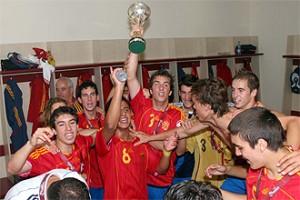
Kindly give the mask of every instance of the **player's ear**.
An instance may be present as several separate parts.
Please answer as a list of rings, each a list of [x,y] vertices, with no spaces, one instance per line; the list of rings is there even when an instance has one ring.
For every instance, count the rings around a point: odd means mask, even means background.
[[[267,141],[263,139],[259,139],[257,143],[259,149],[262,154],[266,149],[267,149],[268,145]]]
[[[256,97],[258,93],[258,89],[254,89],[251,93],[251,96],[255,98]]]

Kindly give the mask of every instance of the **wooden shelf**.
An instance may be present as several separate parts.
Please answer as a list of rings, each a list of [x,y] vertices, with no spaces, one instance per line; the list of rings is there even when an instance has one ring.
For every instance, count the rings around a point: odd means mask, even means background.
[[[286,58],[299,59],[300,59],[300,55],[284,55],[281,57]]]
[[[283,58],[292,59],[292,65],[300,65],[300,55],[284,55],[282,56]]]
[[[78,71],[84,70],[88,70],[89,73],[93,75],[94,73],[94,69],[100,67],[100,68],[104,67],[115,66],[123,66],[124,62],[122,61],[118,61],[116,62],[105,62],[101,63],[81,64],[76,65],[56,66],[55,69],[55,78],[62,76],[72,77],[78,75]],[[260,56],[264,53],[257,53],[255,54],[248,54],[234,55],[236,54],[228,55],[220,55],[204,56],[194,57],[172,58],[165,59],[143,60],[139,61],[140,64],[160,63],[169,62],[173,62],[178,61],[176,62],[188,61],[211,60],[218,60],[230,58],[235,58],[239,60],[247,59],[251,61],[251,57],[256,56]],[[42,76],[42,71],[41,67],[36,69],[18,70],[4,71],[0,71],[0,75],[1,75],[3,79],[3,83],[6,83],[9,79],[13,79],[19,82],[29,82],[37,76]]]

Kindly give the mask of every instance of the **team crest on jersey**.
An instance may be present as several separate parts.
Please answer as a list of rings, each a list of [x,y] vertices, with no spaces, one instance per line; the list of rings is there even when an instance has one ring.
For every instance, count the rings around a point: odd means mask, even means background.
[[[162,129],[166,131],[167,130],[169,129],[170,123],[168,121],[164,121],[162,124]]]
[[[181,126],[183,122],[184,121],[180,120],[176,123],[176,127],[181,127]]]

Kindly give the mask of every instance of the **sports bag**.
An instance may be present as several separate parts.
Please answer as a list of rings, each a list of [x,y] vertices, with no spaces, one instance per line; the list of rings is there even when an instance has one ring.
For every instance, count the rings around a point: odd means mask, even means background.
[[[255,54],[257,48],[255,48],[257,47],[251,44],[242,44],[241,47],[241,54]],[[237,52],[238,45],[237,47],[236,45],[235,52]]]

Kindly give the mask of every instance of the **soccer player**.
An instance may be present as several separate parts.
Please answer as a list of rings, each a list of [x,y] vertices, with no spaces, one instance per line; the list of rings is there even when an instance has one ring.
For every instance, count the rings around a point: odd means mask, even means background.
[[[71,171],[76,171],[84,177],[89,185],[90,173],[89,154],[88,154],[90,147],[94,145],[95,139],[95,134],[88,136],[77,135],[77,124],[78,118],[75,110],[66,106],[56,108],[52,114],[50,120],[50,127],[40,128],[37,129],[30,140],[22,148],[16,152],[8,163],[7,168],[8,173],[15,175],[18,174],[22,177],[30,177],[39,175],[53,169],[59,168],[73,170]],[[51,139],[55,134],[56,136],[52,143]],[[53,149],[46,148],[49,145]]]
[[[82,106],[84,112],[78,113],[77,112],[79,121],[78,122],[78,127],[85,129],[98,129],[103,128],[104,124],[104,118],[100,112],[97,112],[97,103],[99,100],[99,96],[97,87],[94,82],[90,80],[85,80],[87,81],[82,82],[80,86],[78,87],[77,92],[77,96],[78,100]],[[104,192],[102,179],[101,176],[97,161],[96,150],[94,146],[90,150],[91,181],[90,190],[92,199],[103,199],[103,192]]]
[[[277,199],[298,199],[300,196],[299,188],[300,182],[300,172],[291,176],[289,175],[282,176],[280,172],[278,172],[277,164],[280,159],[290,153],[292,150],[284,145],[285,135],[284,130],[281,123],[275,115],[265,108],[255,107],[246,110],[237,115],[230,123],[228,127],[231,135],[231,139],[237,156],[242,156],[249,163],[250,167],[247,176],[247,199],[270,199],[268,198]],[[237,195],[227,192],[223,192],[224,199],[232,199]],[[242,199],[239,194],[238,198]]]
[[[171,96],[173,88],[173,78],[166,69],[161,69],[152,74],[149,85],[152,98],[146,98],[143,93],[143,90],[137,78],[138,59],[138,55],[131,53],[124,66],[128,75],[127,85],[128,85],[132,108],[135,114],[135,121],[136,129],[151,135],[158,135],[162,132],[180,126],[180,123],[185,119],[182,110],[173,105],[169,104],[169,96]],[[166,175],[159,175],[152,173],[148,173],[148,183],[149,199],[162,199],[165,192],[172,182],[174,177],[175,171],[174,163],[176,159],[175,151],[171,156],[172,158],[169,169]],[[162,141],[157,142],[151,142],[152,149],[149,153],[150,159],[154,161],[155,164],[150,166],[155,167],[159,161],[162,154]],[[176,150],[177,155],[182,155],[186,149],[186,140],[184,139],[179,141]],[[157,169],[153,169],[154,172]]]
[[[232,154],[216,133],[210,129],[202,131],[201,133],[195,133],[195,136],[189,137],[187,140],[187,150],[190,151],[184,154],[184,155],[192,153],[194,154],[195,165],[189,166],[183,164],[175,174],[174,182],[177,180],[182,180],[187,178],[177,178],[177,176],[182,176],[179,172],[184,172],[192,167],[192,179],[198,181],[208,181],[215,186],[220,186],[223,182],[226,176],[217,176],[212,179],[207,178],[204,173],[204,169],[211,164],[216,163],[227,165],[233,163]],[[186,74],[180,79],[179,84],[179,95],[181,99],[183,106],[182,106],[187,118],[191,115],[195,118],[192,97],[191,95],[192,85],[197,82],[198,78],[190,74]],[[184,156],[184,160],[190,157]],[[181,160],[178,158],[177,162]]]
[[[164,142],[162,155],[159,163],[155,163],[149,156],[152,149],[146,145],[134,146],[134,144],[138,138],[132,137],[129,132],[129,128],[131,123],[132,111],[130,104],[127,99],[122,96],[125,83],[118,81],[116,77],[116,73],[120,68],[113,70],[111,69],[111,77],[114,82],[114,93],[112,98],[107,103],[105,108],[106,114],[105,124],[101,132],[97,134],[96,145],[99,167],[100,167],[104,183],[104,199],[148,199],[147,184],[147,171],[155,169],[152,173],[157,174],[161,173],[163,174],[167,172],[170,164],[171,151],[177,146],[177,137],[173,136]]]

